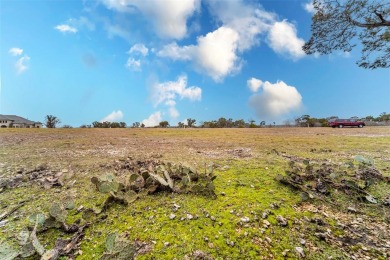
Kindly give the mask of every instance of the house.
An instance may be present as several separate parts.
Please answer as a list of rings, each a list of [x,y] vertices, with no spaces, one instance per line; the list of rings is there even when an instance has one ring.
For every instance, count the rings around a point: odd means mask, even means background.
[[[43,123],[31,121],[22,117],[14,115],[1,115],[0,113],[0,128],[41,128]]]

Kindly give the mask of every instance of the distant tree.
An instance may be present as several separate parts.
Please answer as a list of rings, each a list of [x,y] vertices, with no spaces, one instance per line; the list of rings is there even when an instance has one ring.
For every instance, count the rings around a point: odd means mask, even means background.
[[[51,115],[47,115],[45,118],[45,124],[47,128],[56,128],[58,124],[62,123],[61,122],[60,119],[55,116]]]
[[[222,117],[218,119],[217,123],[219,128],[223,128],[227,127],[228,123],[229,122],[225,119],[227,118]]]
[[[186,125],[182,122],[178,122],[178,127],[180,128],[184,128],[185,126]]]
[[[380,114],[378,119],[380,120],[378,121],[385,122],[390,121],[390,114],[388,114],[385,112],[384,112]]]
[[[295,120],[297,126],[305,126],[309,127],[310,125],[310,116],[308,115],[302,115],[302,116],[296,119]]]
[[[194,127],[196,123],[196,120],[191,118],[189,118],[188,117],[187,122],[188,127]]]
[[[302,48],[306,54],[329,54],[335,51],[349,52],[360,42],[362,46],[362,54],[361,58],[357,63],[360,67],[373,69],[378,68],[386,68],[390,66],[390,49],[389,45],[390,39],[390,5],[388,0],[314,0],[313,3],[315,13],[312,18],[312,23],[311,27],[312,35]]]
[[[234,121],[234,127],[243,128],[245,127],[245,121],[243,119],[239,119],[239,120]]]
[[[227,127],[231,128],[232,127],[234,126],[234,123],[232,118],[229,118],[227,121]]]
[[[140,127],[143,128],[145,127],[145,124],[143,123],[142,122]]]
[[[165,128],[169,126],[169,122],[167,121],[162,121],[159,123],[159,127]]]
[[[140,122],[134,122],[132,125],[133,128],[139,128],[140,126]]]
[[[259,127],[262,127],[266,125],[266,122],[265,121],[261,121],[259,125],[261,126]]]
[[[63,125],[62,128],[74,128],[70,125]]]
[[[255,124],[255,120],[251,119],[249,121],[249,128],[255,128],[258,126]]]
[[[370,115],[371,116],[366,116],[364,119],[364,120],[369,121],[374,121],[374,117]]]
[[[86,125],[84,124],[79,127],[81,128],[90,128],[93,126],[89,125]]]
[[[119,122],[120,129],[121,128],[126,128],[127,126],[128,125],[124,122]]]

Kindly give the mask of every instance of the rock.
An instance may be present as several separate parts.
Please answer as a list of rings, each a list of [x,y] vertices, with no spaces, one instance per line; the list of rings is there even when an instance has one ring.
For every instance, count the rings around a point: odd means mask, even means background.
[[[70,171],[67,169],[62,169],[62,171],[60,172],[64,173],[68,173]]]
[[[165,242],[163,243],[165,247],[167,247],[171,244],[169,242]]]
[[[299,239],[300,244],[304,246],[306,244],[306,240],[302,238]]]
[[[272,243],[272,239],[268,237],[265,237],[265,239],[270,245]]]
[[[249,217],[244,217],[240,219],[241,222],[246,223],[250,222],[250,221]]]
[[[357,210],[356,209],[352,207],[348,207],[347,210],[352,213],[357,213]]]
[[[213,221],[216,221],[216,218],[213,216],[212,216],[209,218]]]
[[[169,219],[173,220],[174,218],[175,220],[176,215],[172,213],[169,215]]]
[[[322,240],[325,240],[327,236],[327,233],[316,232],[315,235],[317,237]]]
[[[289,249],[285,249],[282,253],[282,254],[285,258],[288,254],[289,251],[290,253],[290,250]]]
[[[276,219],[278,222],[280,226],[285,227],[289,224],[288,223],[287,220],[280,215],[277,215]]]
[[[268,228],[271,224],[270,223],[269,221],[265,220],[263,220],[263,222],[264,226]]]
[[[189,214],[186,214],[186,218],[189,220],[192,220],[194,218],[193,215]]]
[[[305,256],[305,255],[304,251],[302,247],[295,247],[295,251],[297,252],[298,256],[304,258]]]
[[[265,210],[262,214],[262,218],[265,219],[268,217],[271,212],[269,210]]]

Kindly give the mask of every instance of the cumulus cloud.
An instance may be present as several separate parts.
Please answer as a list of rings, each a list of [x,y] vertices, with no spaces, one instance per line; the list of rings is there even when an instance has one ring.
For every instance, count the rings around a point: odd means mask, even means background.
[[[133,71],[141,71],[141,61],[139,60],[137,60],[131,57],[129,57],[125,65],[126,68]]]
[[[162,112],[158,111],[152,114],[146,119],[142,120],[141,123],[145,125],[147,127],[151,127],[159,125],[159,122],[160,124],[162,118],[161,113]]]
[[[192,101],[197,101],[201,100],[202,89],[196,86],[187,87],[187,76],[180,76],[177,81],[172,81],[160,83],[159,82],[153,83],[151,89],[152,93],[151,94],[151,98],[153,102],[155,107],[162,103],[164,103],[171,106],[176,104],[175,99],[179,97],[180,99],[184,99],[184,98],[188,99]]]
[[[249,78],[251,79],[247,80],[247,85],[252,92],[257,92],[259,88],[260,88],[263,83],[261,80],[254,78]]]
[[[146,56],[148,53],[148,48],[143,44],[138,43],[138,44],[133,45],[128,52],[130,54],[139,54],[143,56]]]
[[[210,76],[216,81],[220,81],[227,75],[240,69],[239,59],[236,53],[239,36],[233,29],[226,27],[221,27],[213,32],[207,34],[206,36],[198,38],[198,45],[195,59],[197,67]]]
[[[253,95],[250,97],[249,104],[255,111],[257,116],[260,118],[276,118],[280,116],[291,112],[299,109],[302,105],[302,96],[294,86],[288,86],[284,81],[279,81],[273,84],[267,81],[262,83],[260,85],[261,92]]]
[[[156,82],[151,85],[151,99],[153,103],[154,107],[162,105],[168,108],[169,115],[172,119],[176,119],[180,114],[176,107],[176,99],[188,99],[191,101],[200,101],[202,91],[200,87],[194,86],[187,87],[187,78],[184,74],[183,76],[178,77],[177,81],[173,81],[163,82],[162,83]]]
[[[304,40],[297,37],[296,29],[294,25],[290,23],[285,20],[279,22],[275,22],[272,26],[269,32],[268,37],[270,47],[276,52],[280,54],[286,55],[291,58],[295,60],[302,58],[305,54],[301,47],[304,45]]]
[[[239,36],[236,31],[230,28],[222,26],[216,30],[203,36],[198,37],[197,41],[197,45],[191,45],[179,47],[175,42],[165,46],[162,50],[157,53],[158,56],[170,58],[174,60],[191,60],[195,68],[199,71],[208,75],[216,81],[220,81],[229,74],[240,70],[240,60],[236,53],[238,46],[238,42]]]
[[[157,34],[161,37],[175,39],[181,39],[187,35],[187,20],[200,8],[200,0],[187,0],[183,1],[171,0],[167,0],[163,1],[159,0],[150,0],[146,1],[140,0],[101,0],[102,2],[107,8],[121,12],[135,12],[139,11],[145,15],[152,24]]]
[[[9,51],[9,53],[13,56],[19,56],[23,53],[23,49],[15,47],[13,49],[12,47]]]
[[[164,46],[161,50],[157,52],[157,55],[161,57],[165,57],[169,58],[173,60],[190,60],[194,58],[195,56],[195,46],[193,45],[185,46],[181,47],[175,42]]]
[[[59,31],[63,33],[76,33],[78,30],[76,28],[66,24],[61,24],[54,27],[54,28]]]
[[[102,122],[117,122],[123,119],[123,114],[121,110],[117,110],[119,111],[114,111],[105,117],[101,120],[99,121]]]
[[[258,36],[267,31],[272,23],[275,22],[276,17],[273,13],[265,11],[258,6],[247,4],[242,1],[210,0],[207,3],[211,13],[225,26],[235,30],[239,36],[237,44],[238,44],[238,50],[242,52],[249,49],[260,42]]]
[[[315,13],[315,9],[312,1],[309,2],[304,4],[303,3],[303,7],[308,13],[313,14]]]
[[[294,25],[286,21],[278,21],[277,15],[271,12],[264,11],[260,6],[252,5],[240,0],[233,1],[217,0],[209,0],[205,2],[210,12],[221,25],[218,29],[197,38],[197,43],[193,45],[180,46],[175,42],[166,45],[156,54],[161,57],[169,58],[175,61],[190,61],[196,70],[211,77],[214,81],[218,82],[222,81],[225,77],[240,71],[242,65],[241,54],[257,45],[259,45],[263,36],[268,39],[267,43],[274,51],[291,59],[296,60],[305,55],[302,49],[304,41],[297,36],[297,31]]]

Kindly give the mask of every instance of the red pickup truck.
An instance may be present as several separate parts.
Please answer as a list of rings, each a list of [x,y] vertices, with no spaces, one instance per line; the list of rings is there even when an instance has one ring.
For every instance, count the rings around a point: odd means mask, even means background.
[[[365,126],[365,123],[362,121],[357,120],[353,119],[338,119],[328,122],[328,125],[334,128],[339,127],[337,128],[350,127],[357,127],[361,128]]]

